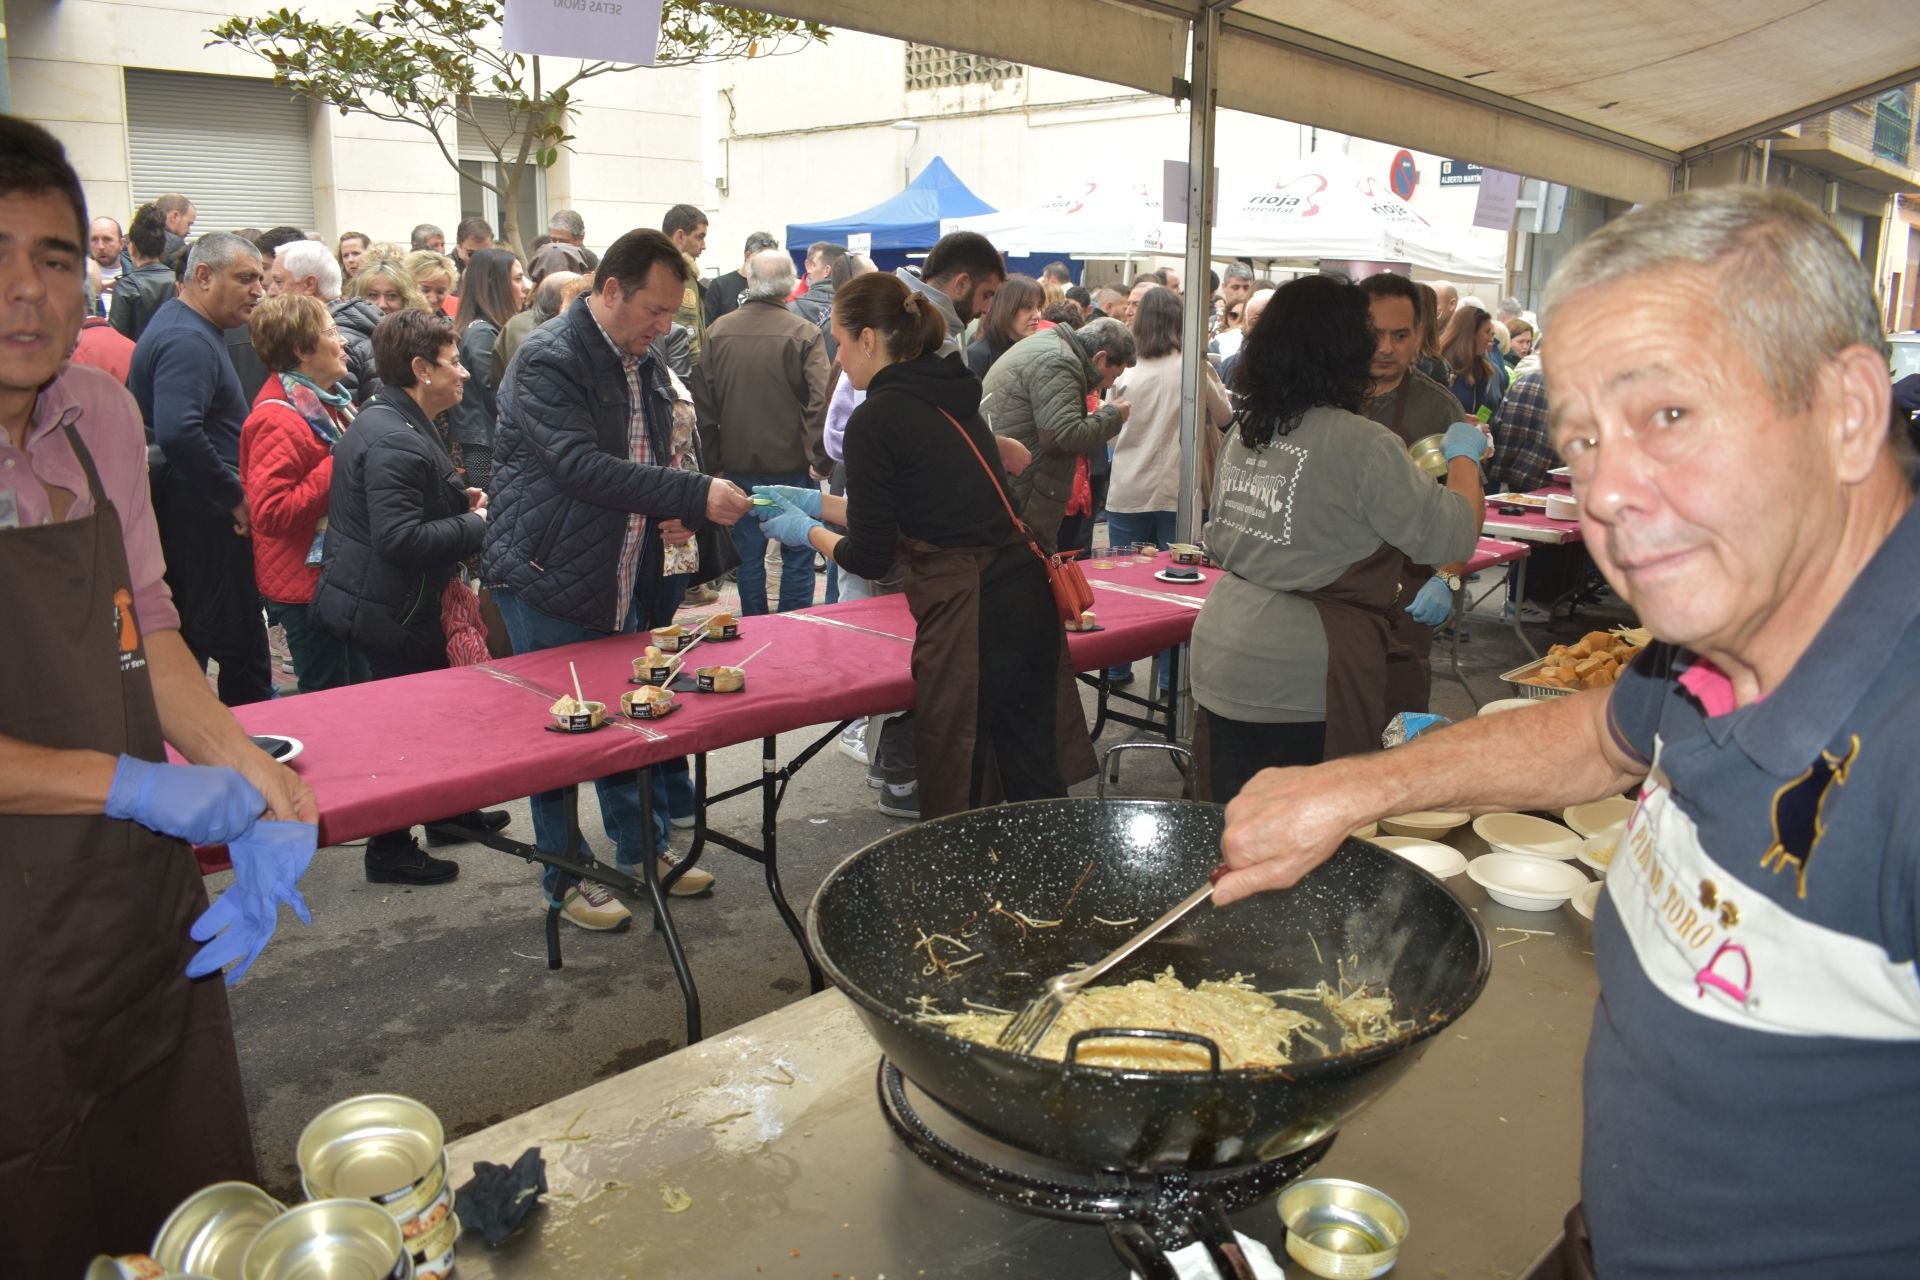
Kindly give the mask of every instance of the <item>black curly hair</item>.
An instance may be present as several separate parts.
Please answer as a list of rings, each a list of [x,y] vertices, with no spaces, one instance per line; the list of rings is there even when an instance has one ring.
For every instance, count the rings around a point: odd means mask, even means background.
[[[1299,277],[1276,290],[1242,348],[1233,377],[1239,435],[1248,448],[1261,449],[1293,430],[1308,410],[1324,405],[1360,412],[1372,385],[1371,364],[1376,345],[1369,319],[1368,295],[1344,276],[1322,275]]]

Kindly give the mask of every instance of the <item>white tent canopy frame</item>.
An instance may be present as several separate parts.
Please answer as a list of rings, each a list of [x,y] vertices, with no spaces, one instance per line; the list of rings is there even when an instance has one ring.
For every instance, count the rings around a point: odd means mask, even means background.
[[[1436,227],[1343,153],[1326,151],[1284,162],[1271,172],[1225,172],[1210,246],[1213,256],[1310,263],[1320,260],[1402,262],[1449,276],[1500,279],[1503,264],[1451,231]],[[944,221],[942,231],[965,230],[983,234],[1009,255],[1050,254],[1109,257],[1184,253],[1188,232],[1184,224],[1164,221],[1160,194],[1146,184],[1094,180],[1074,184],[1036,206]]]
[[[1001,58],[1192,101],[1188,209],[1185,279],[1204,279],[1210,250],[1215,109],[1236,109],[1382,140],[1633,201],[1654,200],[1683,184],[1685,167],[1699,158],[1920,77],[1920,24],[1912,21],[1912,0],[1706,0],[1688,5],[1646,5],[1636,0],[1593,0],[1557,7],[1539,22],[1466,21],[1459,6],[1407,4],[1404,0],[915,0],[759,0],[773,12],[855,30]],[[1191,536],[1193,432],[1198,410],[1207,307],[1186,308],[1180,536]]]

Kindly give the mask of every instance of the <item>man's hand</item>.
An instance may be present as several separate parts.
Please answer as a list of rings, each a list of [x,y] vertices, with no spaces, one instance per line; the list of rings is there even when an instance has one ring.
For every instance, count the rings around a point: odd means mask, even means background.
[[[1221,853],[1232,871],[1217,883],[1213,899],[1219,907],[1264,890],[1290,887],[1334,853],[1352,829],[1371,812],[1365,794],[1347,794],[1340,781],[1345,771],[1340,761],[1310,768],[1266,769],[1257,774],[1228,805]]]
[[[254,746],[251,751],[242,753],[234,765],[237,771],[258,790],[265,802],[267,817],[273,820],[317,825],[319,818],[316,801],[311,787],[293,771]]]
[[[717,476],[711,479],[706,501],[706,518],[713,523],[730,526],[736,523],[753,508],[750,495],[731,482]]]
[[[1022,443],[1009,437],[995,436],[996,442],[1003,467],[1009,475],[1018,476],[1030,465],[1032,458],[1031,452]]]
[[[483,489],[469,486],[465,491],[469,505],[469,512],[485,512],[488,505],[487,495]]]
[[[243,498],[239,505],[231,509],[234,533],[238,536],[245,537],[250,536],[251,525],[250,508],[247,500]]]
[[[678,519],[667,519],[660,522],[659,528],[663,544],[671,546],[680,546],[692,542],[695,533]]]
[[[1130,402],[1124,399],[1118,398],[1107,401],[1108,407],[1113,407],[1118,409],[1120,420],[1123,424],[1128,421],[1130,414]]]

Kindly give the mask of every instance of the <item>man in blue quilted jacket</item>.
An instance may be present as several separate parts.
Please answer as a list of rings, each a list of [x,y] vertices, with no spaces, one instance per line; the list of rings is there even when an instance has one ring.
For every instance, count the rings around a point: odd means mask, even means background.
[[[501,384],[490,519],[481,569],[520,654],[630,632],[668,620],[676,603],[662,591],[662,546],[689,542],[697,528],[710,523],[732,525],[750,510],[750,496],[728,481],[671,466],[671,430],[676,391],[653,346],[669,330],[690,275],[686,260],[663,233],[636,229],[616,241],[598,266],[592,287],[560,316],[527,337]],[[620,870],[638,877],[638,859],[661,848],[643,829],[635,773],[625,772],[595,782],[602,814]],[[624,929],[631,923],[628,911],[599,884],[582,884],[556,900],[557,876],[550,868],[542,878],[548,896],[576,926],[598,930]],[[557,790],[532,797],[536,845],[547,852],[562,852],[565,832],[564,794]],[[692,896],[710,890],[713,877],[693,867],[674,884],[673,893]]]

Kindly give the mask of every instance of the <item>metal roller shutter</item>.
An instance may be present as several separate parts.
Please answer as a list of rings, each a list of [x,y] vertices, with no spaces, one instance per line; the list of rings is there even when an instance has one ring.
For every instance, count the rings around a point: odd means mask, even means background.
[[[180,192],[194,201],[198,216],[195,232],[284,225],[315,227],[310,118],[307,102],[264,80],[126,68],[124,72],[132,186],[137,204],[169,192]]]

